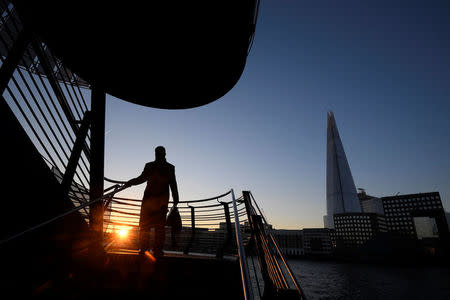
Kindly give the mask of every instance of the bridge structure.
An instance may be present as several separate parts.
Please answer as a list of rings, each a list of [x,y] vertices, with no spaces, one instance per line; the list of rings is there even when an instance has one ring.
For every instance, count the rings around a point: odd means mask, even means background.
[[[116,95],[127,101],[147,106],[165,108],[182,108],[193,107],[214,101],[230,89],[241,75],[253,38],[259,1],[242,1],[242,5],[230,4],[224,8],[207,6],[211,15],[220,22],[201,27],[210,30],[212,25],[216,26],[215,36],[208,41],[216,46],[222,40],[227,42],[224,50],[213,54],[215,47],[209,48],[209,53],[195,58],[205,60],[196,64],[203,74],[197,73],[197,79],[211,71],[223,74],[203,86],[182,86],[183,79],[172,78],[171,84],[180,84],[184,100],[178,100],[176,93],[166,99],[146,100],[143,86],[135,86],[127,80],[116,82],[106,73],[138,76],[136,70],[126,70],[127,66],[142,60],[132,61],[132,55],[127,49],[119,47],[128,61],[107,65],[97,50],[113,42],[107,39],[89,49],[89,43],[94,43],[92,36],[83,41],[88,44],[76,50],[87,55],[82,63],[68,47],[70,41],[75,40],[83,45],[82,36],[90,32],[74,35],[73,17],[81,12],[75,2],[69,1],[66,8],[61,6],[59,1],[1,1],[0,6],[0,121],[4,174],[0,228],[1,287],[3,291],[12,290],[18,295],[71,297],[75,299],[117,297],[144,297],[150,295],[157,298],[278,299],[301,299],[306,298],[271,232],[271,228],[250,191],[244,191],[237,197],[233,189],[211,198],[195,200],[182,200],[178,206],[183,224],[181,232],[174,232],[171,227],[166,227],[166,240],[163,257],[155,258],[149,251],[143,256],[137,253],[138,222],[141,200],[118,197],[118,193],[124,190],[122,182],[104,177],[104,142],[106,93]],[[99,20],[98,8],[86,5],[85,10],[96,12],[77,17],[84,20],[96,35],[104,33],[109,23],[96,30],[93,22]],[[204,49],[209,31],[200,31],[193,48]],[[214,69],[202,69],[214,59],[234,62],[213,64]],[[120,19],[124,24],[131,23],[138,32],[140,27],[130,17]],[[50,7],[59,9],[49,22]],[[187,62],[179,61],[179,69],[191,67]],[[120,12],[120,6],[112,6],[114,17]],[[98,67],[86,63],[100,61]],[[180,8],[169,14],[181,14]],[[167,39],[162,38],[154,42],[160,44]],[[126,237],[119,236],[122,231],[127,231]],[[104,22],[115,21],[105,16]],[[163,29],[161,37],[169,30]],[[80,0],[78,5],[87,4]],[[232,50],[233,55],[225,55]]]

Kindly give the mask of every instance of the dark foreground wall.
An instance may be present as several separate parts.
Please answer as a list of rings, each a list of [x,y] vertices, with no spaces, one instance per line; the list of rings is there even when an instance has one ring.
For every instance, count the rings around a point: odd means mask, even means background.
[[[0,109],[0,137],[2,148],[2,180],[0,230],[0,239],[3,240],[62,213],[74,206],[63,194],[58,182],[21,126],[5,101],[1,98]],[[55,272],[59,272],[69,260],[67,258],[86,248],[88,226],[79,214],[75,213],[58,221],[4,243],[0,244],[1,276],[5,279],[0,281],[2,285],[16,285],[21,288],[37,285],[53,276]]]

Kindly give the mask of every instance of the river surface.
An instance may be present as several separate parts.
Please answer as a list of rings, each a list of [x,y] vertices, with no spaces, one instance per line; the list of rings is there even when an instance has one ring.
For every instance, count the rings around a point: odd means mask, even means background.
[[[450,268],[434,266],[390,266],[371,264],[359,264],[324,261],[300,260],[290,259],[289,263],[307,298],[308,299],[425,299],[429,300],[440,299],[450,299]]]

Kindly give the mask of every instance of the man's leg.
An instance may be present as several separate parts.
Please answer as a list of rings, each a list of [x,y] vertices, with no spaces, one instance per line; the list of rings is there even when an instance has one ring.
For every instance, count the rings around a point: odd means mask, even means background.
[[[141,215],[139,225],[140,228],[139,233],[139,249],[141,254],[143,254],[147,249],[148,251],[149,245],[150,227],[148,217],[144,216],[146,215],[141,211]]]
[[[144,253],[149,247],[149,237],[150,233],[149,230],[142,230],[141,228],[139,235],[139,247],[140,253]]]
[[[155,231],[155,242],[154,247],[153,249],[156,256],[163,256],[163,248],[165,240],[165,226],[166,222],[167,206],[163,206],[159,212],[157,214],[155,219],[154,219],[156,224],[154,225]]]
[[[155,236],[154,255],[157,256],[163,256],[163,248],[165,240],[165,223],[160,223],[156,225],[155,226]]]

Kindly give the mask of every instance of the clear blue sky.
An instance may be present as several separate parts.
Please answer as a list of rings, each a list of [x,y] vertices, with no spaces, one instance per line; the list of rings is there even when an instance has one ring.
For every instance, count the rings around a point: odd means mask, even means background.
[[[450,12],[448,1],[422,1],[418,4],[413,1],[294,1],[262,0],[254,44],[241,79],[229,93],[217,101],[205,106],[188,110],[171,111],[147,108],[108,97],[106,132],[106,177],[125,180],[139,175],[145,163],[154,159],[154,149],[158,144],[167,147],[167,160],[175,165],[181,199],[195,199],[216,195],[233,187],[239,195],[242,189],[251,190],[275,228],[323,227],[322,218],[326,211],[325,185],[326,169],[326,112],[333,109],[356,186],[365,188],[369,194],[380,196],[421,192],[440,191],[445,209],[450,210]],[[141,198],[144,184],[122,194]]]

